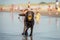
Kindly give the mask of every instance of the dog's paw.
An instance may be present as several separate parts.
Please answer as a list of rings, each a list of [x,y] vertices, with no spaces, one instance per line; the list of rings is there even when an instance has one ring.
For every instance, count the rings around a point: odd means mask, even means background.
[[[32,36],[32,34],[28,35],[31,36]]]
[[[25,33],[22,33],[22,35],[25,35]]]
[[[28,36],[28,33],[25,33],[25,36]]]

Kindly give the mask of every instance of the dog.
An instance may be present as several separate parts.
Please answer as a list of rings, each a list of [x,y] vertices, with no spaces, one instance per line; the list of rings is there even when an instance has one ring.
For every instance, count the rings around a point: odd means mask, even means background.
[[[27,37],[28,33],[29,32],[27,32],[30,27],[31,29],[30,37],[31,36],[32,36],[34,23],[34,12],[32,11],[28,11],[24,14],[19,14],[19,16],[25,16],[24,21],[24,29],[22,35],[26,35]]]
[[[34,12],[32,11],[27,11],[25,15],[24,24],[25,28],[26,26],[25,30],[26,28],[25,33],[26,37],[28,34],[28,32],[27,32],[30,27],[31,29],[30,36],[32,36],[34,23]]]

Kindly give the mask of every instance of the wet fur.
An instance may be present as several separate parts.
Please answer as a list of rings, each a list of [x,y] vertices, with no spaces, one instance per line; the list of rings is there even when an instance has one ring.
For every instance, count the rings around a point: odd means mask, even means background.
[[[31,29],[30,37],[31,36],[32,36],[34,23],[34,12],[30,11],[26,12],[25,16],[24,23],[26,27],[25,34],[27,37],[28,33],[29,32],[27,32],[30,27]],[[28,20],[29,12],[32,16],[32,19],[30,21]]]

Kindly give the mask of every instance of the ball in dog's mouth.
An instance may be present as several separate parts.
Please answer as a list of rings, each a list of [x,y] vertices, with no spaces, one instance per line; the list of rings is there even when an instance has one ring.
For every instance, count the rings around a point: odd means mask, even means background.
[[[30,22],[32,18],[31,14],[29,17],[28,15],[28,19]]]

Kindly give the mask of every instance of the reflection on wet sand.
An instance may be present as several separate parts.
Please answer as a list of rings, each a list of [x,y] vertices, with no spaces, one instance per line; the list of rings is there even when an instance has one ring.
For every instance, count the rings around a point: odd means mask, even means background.
[[[23,40],[33,40],[32,36],[28,37],[27,36],[23,36],[22,39]]]

